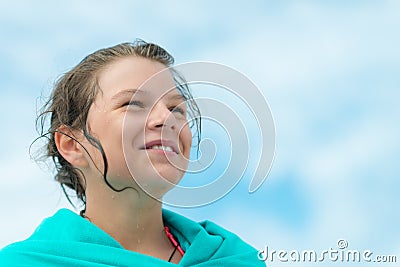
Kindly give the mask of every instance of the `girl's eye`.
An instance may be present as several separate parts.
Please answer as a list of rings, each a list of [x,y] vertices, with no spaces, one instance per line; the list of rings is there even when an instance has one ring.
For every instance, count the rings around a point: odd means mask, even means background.
[[[122,106],[129,106],[127,105],[132,106],[138,106],[136,107],[144,108],[144,106],[143,102],[139,101],[133,101],[135,100],[128,102],[127,102]]]
[[[173,107],[172,109],[171,107],[171,112],[176,112],[182,114],[180,115],[185,115],[185,110],[183,108],[177,107]]]

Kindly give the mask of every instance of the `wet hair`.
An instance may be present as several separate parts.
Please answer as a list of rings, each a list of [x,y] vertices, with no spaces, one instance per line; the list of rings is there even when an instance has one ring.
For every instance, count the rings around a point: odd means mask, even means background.
[[[102,173],[105,183],[112,189],[119,192],[128,188],[117,189],[112,186],[107,179],[107,173],[108,167],[107,158],[103,148],[99,140],[92,136],[87,126],[87,117],[91,106],[100,90],[98,82],[99,75],[102,70],[112,63],[125,57],[136,56],[159,62],[170,68],[178,91],[184,97],[188,109],[189,125],[194,131],[194,137],[197,137],[197,145],[200,141],[201,131],[201,120],[199,109],[183,77],[171,67],[174,62],[174,58],[163,48],[155,44],[145,42],[141,40],[136,40],[135,42],[123,43],[107,48],[101,49],[87,56],[77,65],[69,71],[65,73],[56,81],[50,97],[44,105],[36,121],[36,125],[39,132],[39,138],[46,137],[45,151],[46,149],[45,158],[51,158],[55,166],[55,180],[60,183],[61,187],[69,202],[74,206],[70,199],[66,189],[68,188],[73,190],[81,201],[86,205],[85,186],[85,178],[82,172],[73,166],[59,153],[55,141],[55,133],[58,132],[67,136],[79,143],[74,137],[67,132],[61,132],[59,127],[67,127],[67,129],[81,131],[87,140],[101,152],[103,160],[104,166]]]

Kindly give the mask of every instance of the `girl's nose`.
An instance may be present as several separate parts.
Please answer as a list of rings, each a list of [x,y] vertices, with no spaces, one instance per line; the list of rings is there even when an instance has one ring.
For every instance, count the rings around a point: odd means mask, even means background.
[[[174,117],[171,112],[165,104],[160,101],[159,102],[155,104],[151,110],[147,120],[147,127],[151,129],[153,129],[165,127],[170,127],[171,129],[175,129],[176,125],[175,126],[176,121]]]

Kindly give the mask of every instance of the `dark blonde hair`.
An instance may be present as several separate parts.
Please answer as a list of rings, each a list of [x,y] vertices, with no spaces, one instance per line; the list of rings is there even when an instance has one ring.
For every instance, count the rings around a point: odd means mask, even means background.
[[[49,99],[44,106],[36,121],[39,131],[40,137],[47,137],[46,144],[46,158],[50,157],[53,161],[56,169],[55,180],[59,182],[69,202],[73,205],[66,191],[66,187],[75,191],[76,195],[84,204],[86,203],[84,179],[83,173],[78,169],[74,167],[66,160],[62,157],[57,148],[55,141],[55,134],[62,125],[72,130],[78,130],[82,131],[87,140],[101,152],[104,163],[103,178],[107,185],[115,191],[121,191],[127,188],[117,189],[110,184],[107,179],[107,168],[108,170],[107,158],[99,140],[92,136],[86,124],[89,109],[94,101],[100,89],[98,85],[98,75],[105,67],[121,58],[132,56],[136,56],[141,57],[159,62],[170,68],[174,62],[174,58],[163,48],[155,44],[145,42],[140,39],[132,43],[123,43],[107,48],[101,49],[87,56],[76,66],[61,76],[56,82],[53,90]],[[195,134],[197,137],[197,143],[200,142],[201,126],[200,111],[183,77],[172,68],[171,70],[179,93],[185,98],[188,109],[188,114],[191,119],[190,127],[195,126]],[[48,130],[44,130],[46,121],[50,115],[50,119]],[[78,142],[74,137],[62,131],[62,133],[74,139]]]

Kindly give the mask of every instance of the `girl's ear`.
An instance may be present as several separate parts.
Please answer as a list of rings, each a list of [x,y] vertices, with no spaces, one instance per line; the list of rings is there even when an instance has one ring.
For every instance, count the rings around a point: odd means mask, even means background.
[[[82,133],[78,131],[70,129],[68,126],[63,125],[58,128],[54,135],[56,145],[58,150],[62,157],[75,167],[87,167],[88,163],[84,155],[85,151],[82,145],[83,137]]]

